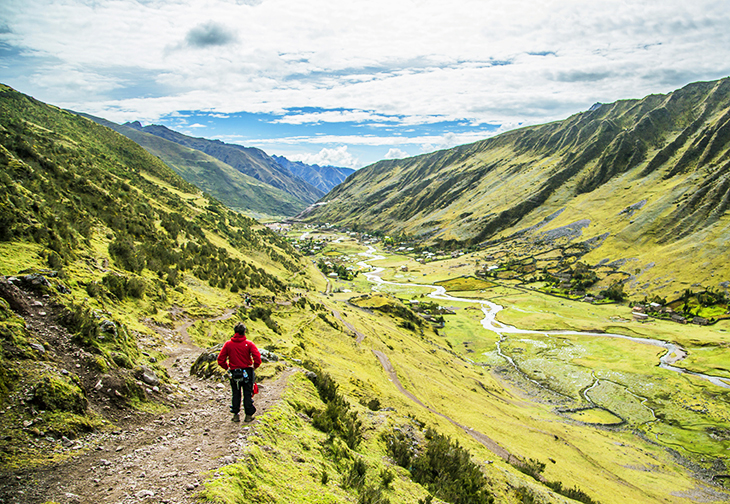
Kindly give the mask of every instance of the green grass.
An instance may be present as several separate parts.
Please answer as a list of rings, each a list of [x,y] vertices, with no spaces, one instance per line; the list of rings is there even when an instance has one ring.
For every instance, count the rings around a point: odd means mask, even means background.
[[[484,280],[474,277],[459,277],[457,278],[435,282],[435,284],[443,287],[448,291],[473,291],[490,288],[496,286],[496,283]]]
[[[358,408],[360,416],[366,423],[369,433],[368,438],[357,451],[352,451],[339,440],[329,440],[326,434],[315,429],[301,412],[324,407],[312,383],[300,373],[290,377],[283,402],[259,417],[255,435],[250,438],[250,444],[244,460],[215,471],[221,476],[213,476],[207,481],[201,496],[205,501],[223,503],[265,502],[270,503],[341,503],[354,501],[358,494],[357,488],[348,487],[343,476],[354,460],[362,460],[367,467],[365,486],[378,487],[381,483],[381,473],[391,470],[397,477],[383,494],[393,502],[414,502],[425,493],[420,487],[410,481],[405,470],[389,464],[384,458],[384,449],[378,433],[392,425],[392,415],[381,413],[366,413],[362,408]]]
[[[596,408],[592,408],[590,409],[586,409],[573,412],[565,413],[565,415],[577,421],[586,423],[599,425],[603,424],[608,425],[622,422],[620,418],[608,411]]]

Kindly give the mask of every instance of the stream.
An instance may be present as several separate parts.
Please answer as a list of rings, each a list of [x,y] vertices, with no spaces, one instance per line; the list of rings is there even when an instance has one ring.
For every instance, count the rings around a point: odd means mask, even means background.
[[[390,285],[404,287],[421,287],[434,289],[427,297],[443,301],[472,303],[479,304],[485,316],[481,323],[484,328],[499,335],[500,339],[496,344],[498,354],[517,370],[519,369],[513,360],[507,355],[502,352],[501,344],[506,338],[506,334],[537,334],[549,336],[574,335],[614,338],[629,340],[637,343],[664,348],[666,352],[659,358],[659,366],[664,369],[682,374],[688,374],[708,381],[717,386],[724,388],[730,388],[730,383],[723,378],[691,371],[671,365],[688,356],[687,352],[681,347],[673,343],[653,338],[635,337],[617,334],[575,331],[539,331],[522,329],[501,323],[496,320],[496,316],[504,307],[485,299],[460,298],[449,295],[444,287],[427,284],[401,283],[386,281],[379,276],[386,268],[376,268],[363,273],[367,280],[377,285]],[[375,247],[369,246],[368,251],[358,254],[373,260],[385,259],[384,255],[376,255]],[[364,268],[375,268],[362,260],[358,265]],[[542,387],[536,380],[529,380]]]

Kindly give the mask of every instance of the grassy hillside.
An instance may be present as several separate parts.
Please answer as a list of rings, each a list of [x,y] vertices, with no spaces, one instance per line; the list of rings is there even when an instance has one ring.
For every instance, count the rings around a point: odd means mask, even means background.
[[[256,218],[279,218],[294,215],[305,208],[306,203],[286,192],[252,177],[211,156],[199,151],[125,125],[120,125],[103,119],[83,114],[79,114],[100,124],[108,127],[131,139],[162,160],[184,179],[217,199],[233,210],[241,212]]]
[[[348,280],[327,278],[313,266],[320,259],[355,266],[366,247],[349,237],[327,236],[315,257],[301,257],[287,240],[204,195],[131,140],[93,122],[3,87],[0,91],[0,230],[0,499],[16,500],[20,488],[32,504],[47,502],[45,487],[70,501],[53,479],[56,471],[86,481],[84,498],[91,501],[99,494],[98,478],[121,495],[151,498],[147,485],[155,485],[154,499],[162,500],[162,487],[209,502],[454,503],[678,502],[726,500],[721,484],[709,478],[726,469],[728,439],[727,394],[699,381],[656,368],[656,351],[646,346],[580,337],[511,339],[504,348],[524,371],[518,373],[496,355],[494,334],[483,332],[481,311],[465,301],[449,307],[444,326],[424,320],[410,305],[384,291],[414,300],[431,289],[411,284],[434,283],[479,298],[486,289],[527,309],[509,316],[539,328],[548,315],[583,315],[577,323],[605,330],[616,324],[605,307],[595,320],[582,308],[519,298],[521,291],[481,279],[453,279],[472,269],[464,257],[421,265],[401,255],[371,263],[388,267],[385,277],[405,284],[374,293],[362,274]],[[280,359],[258,369],[263,388],[288,376],[281,398],[253,423],[231,430],[225,402],[215,402],[225,384],[213,358],[236,320],[245,320],[256,344]],[[682,336],[693,353],[687,367],[727,373],[718,356],[725,337],[713,330],[693,329]],[[129,464],[171,440],[170,436],[204,440],[210,451],[165,452],[155,466],[161,477],[128,473]],[[183,478],[158,469],[172,458],[178,467],[201,455],[210,452],[214,470],[198,474],[189,489],[172,483]],[[568,411],[588,400],[626,417],[626,424],[611,426],[611,413]],[[546,391],[527,382],[543,368],[551,372],[542,380],[557,391]],[[196,432],[187,431],[200,405],[211,415],[196,419]],[[224,457],[230,444],[241,451],[240,459]],[[149,437],[131,447],[131,430]],[[192,369],[177,359],[200,355]],[[312,237],[299,247],[315,250]],[[127,435],[123,448],[112,443]],[[210,434],[230,431],[232,438]]]
[[[154,399],[135,386],[141,365],[153,368],[163,381],[166,374],[156,359],[164,358],[160,338],[149,326],[173,324],[175,314],[190,316],[216,314],[243,303],[242,294],[268,297],[285,294],[293,285],[308,286],[296,276],[303,266],[294,249],[256,221],[231,211],[179,177],[169,167],[130,140],[83,117],[44,104],[4,86],[0,90],[0,254],[0,339],[2,343],[0,401],[18,414],[0,417],[1,430],[17,428],[31,412],[41,409],[57,413],[51,431],[69,437],[99,425],[111,412],[88,407],[89,393],[102,375],[116,381],[120,408]],[[15,437],[9,435],[5,455],[14,454],[18,443],[33,435],[27,429]],[[78,374],[61,373],[70,360],[81,358]],[[42,322],[47,315],[49,327]]]
[[[653,95],[644,99],[619,101],[551,124],[519,129],[476,143],[408,159],[383,161],[360,170],[329,194],[303,218],[309,221],[327,222],[394,235],[404,234],[448,249],[504,240],[505,247],[542,253],[572,241],[590,253],[583,260],[594,266],[603,260],[629,262],[628,274],[641,272],[631,290],[643,294],[672,294],[695,284],[716,287],[730,278],[730,270],[724,256],[728,235],[728,171],[730,160],[730,78],[721,81],[693,84],[668,95]]]

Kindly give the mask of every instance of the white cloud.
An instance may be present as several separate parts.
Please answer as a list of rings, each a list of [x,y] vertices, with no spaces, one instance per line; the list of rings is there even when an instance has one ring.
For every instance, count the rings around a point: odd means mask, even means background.
[[[207,126],[202,124],[196,123],[195,123],[191,125],[186,126],[189,128],[206,128]]]
[[[331,123],[354,122],[377,121],[391,121],[394,119],[383,115],[361,110],[350,110],[348,111],[330,111],[307,113],[290,114],[274,121],[275,123],[288,124],[296,124],[319,123],[324,122]]]
[[[308,136],[274,137],[262,139],[252,139],[235,136],[220,136],[220,140],[237,143],[249,144],[253,143],[257,145],[278,144],[292,145],[301,144],[341,144],[371,146],[411,145],[422,146],[430,145],[434,148],[444,148],[474,142],[494,135],[496,132],[486,131],[470,131],[461,133],[448,133],[441,135],[423,135],[410,137],[398,136],[352,135],[322,135]]]
[[[642,2],[562,0],[558,2],[464,0],[449,3],[442,0],[370,0],[366,8],[359,2],[272,0],[175,0],[90,2],[86,0],[5,0],[0,3],[0,40],[30,72],[12,72],[15,59],[0,68],[0,81],[51,103],[119,121],[139,119],[150,123],[179,111],[203,111],[211,114],[270,113],[284,115],[279,123],[294,127],[315,124],[353,122],[392,122],[399,126],[417,126],[449,120],[465,120],[473,124],[527,125],[559,119],[593,104],[671,91],[689,82],[719,78],[730,74],[730,16],[726,0],[650,0]],[[418,145],[451,146],[449,138],[432,138]]]
[[[399,159],[403,158],[408,157],[408,153],[400,149],[396,148],[390,148],[384,157],[384,159]]]
[[[328,165],[352,168],[355,168],[359,166],[358,160],[349,153],[347,146],[341,146],[333,149],[327,148],[323,148],[318,154],[303,154],[288,156],[293,161],[301,161],[308,164],[316,164],[322,166]]]

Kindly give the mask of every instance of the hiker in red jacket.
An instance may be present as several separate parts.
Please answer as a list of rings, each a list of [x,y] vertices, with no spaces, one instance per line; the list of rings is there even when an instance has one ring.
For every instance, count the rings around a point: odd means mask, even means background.
[[[239,412],[240,413],[242,393],[245,416],[244,422],[249,422],[253,420],[253,416],[256,411],[252,398],[255,379],[254,370],[261,365],[261,355],[255,344],[246,339],[246,327],[243,323],[239,323],[234,328],[235,332],[234,336],[224,344],[219,354],[217,362],[223,369],[228,370],[232,391],[232,400],[231,411],[233,415],[232,421],[236,422],[240,421]]]

